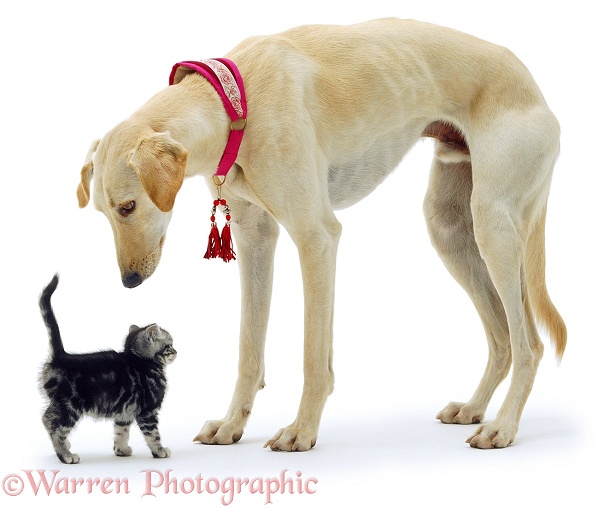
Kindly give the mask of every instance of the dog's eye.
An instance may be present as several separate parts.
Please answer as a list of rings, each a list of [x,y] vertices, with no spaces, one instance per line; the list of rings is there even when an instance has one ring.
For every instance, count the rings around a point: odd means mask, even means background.
[[[131,214],[135,209],[135,201],[131,201],[120,205],[118,210],[120,214],[121,215],[125,217]]]

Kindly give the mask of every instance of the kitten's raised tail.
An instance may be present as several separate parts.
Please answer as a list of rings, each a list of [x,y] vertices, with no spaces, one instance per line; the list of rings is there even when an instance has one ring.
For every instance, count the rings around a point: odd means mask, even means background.
[[[43,291],[39,299],[39,304],[41,311],[42,317],[45,323],[49,333],[51,351],[50,352],[51,359],[65,354],[65,352],[58,324],[51,305],[51,297],[58,285],[59,278],[57,273]]]

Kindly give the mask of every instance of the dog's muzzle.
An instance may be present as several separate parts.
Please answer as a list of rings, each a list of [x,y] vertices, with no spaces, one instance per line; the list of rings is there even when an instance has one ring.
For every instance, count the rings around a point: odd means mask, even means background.
[[[140,285],[143,281],[142,276],[137,272],[132,272],[134,273],[127,274],[122,277],[122,282],[125,288],[134,288]]]

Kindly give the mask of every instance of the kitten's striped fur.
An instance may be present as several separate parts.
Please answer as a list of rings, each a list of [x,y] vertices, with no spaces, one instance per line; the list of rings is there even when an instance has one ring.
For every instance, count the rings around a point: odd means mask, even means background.
[[[167,387],[165,367],[175,359],[176,354],[170,334],[155,324],[142,328],[132,325],[126,338],[123,353],[110,350],[81,354],[71,354],[65,352],[57,322],[51,304],[51,297],[58,285],[58,275],[55,276],[41,294],[39,302],[43,318],[49,332],[50,344],[50,355],[41,372],[41,385],[50,402],[43,416],[43,423],[49,434],[58,458],[65,463],[79,463],[79,457],[71,452],[68,435],[83,415],[113,419],[115,431],[114,438],[114,453],[119,456],[130,456],[133,450],[128,446],[129,428],[136,421],[154,457],[163,458],[171,456],[169,449],[162,446],[158,429],[158,415]]]

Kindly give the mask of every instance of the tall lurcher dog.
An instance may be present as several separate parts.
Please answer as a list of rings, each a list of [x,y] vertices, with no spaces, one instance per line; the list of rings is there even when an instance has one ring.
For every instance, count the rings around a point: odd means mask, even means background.
[[[265,443],[274,450],[307,450],[315,445],[324,404],[333,387],[332,340],[336,254],[341,227],[333,211],[357,203],[380,184],[421,136],[435,137],[435,151],[424,210],[431,241],[450,272],[470,296],[484,326],[490,351],[485,372],[473,396],[465,403],[451,402],[436,417],[445,423],[471,424],[481,422],[494,391],[513,366],[510,389],[494,421],[478,427],[468,441],[473,448],[501,448],[512,444],[544,350],[534,318],[547,328],[560,358],[566,345],[566,326],[548,296],[545,281],[544,230],[548,193],[559,146],[559,126],[528,70],[509,50],[453,30],[414,21],[385,19],[349,26],[304,26],[276,35],[246,39],[226,56],[240,67],[249,104],[248,122],[238,157],[221,190],[231,206],[242,286],[240,353],[238,377],[232,401],[224,420],[207,421],[194,440],[206,444],[229,444],[240,440],[258,390],[264,386],[264,347],[271,296],[274,254],[280,223],[291,236],[299,251],[304,286],[304,386],[296,420]],[[80,207],[88,205],[92,177],[94,205],[107,216],[112,227],[123,284],[132,288],[148,278],[157,267],[176,196],[185,177],[204,175],[209,185],[229,135],[230,120],[217,93],[204,77],[194,73],[161,91],[89,149],[77,193]]]

